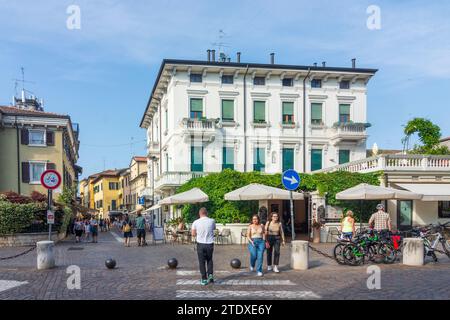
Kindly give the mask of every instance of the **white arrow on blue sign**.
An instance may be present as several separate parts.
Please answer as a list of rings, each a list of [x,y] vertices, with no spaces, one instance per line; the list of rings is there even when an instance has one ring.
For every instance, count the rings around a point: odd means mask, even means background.
[[[296,190],[299,186],[301,180],[299,175],[295,170],[291,169],[289,169],[284,172],[282,176],[282,183],[284,187],[288,190]]]

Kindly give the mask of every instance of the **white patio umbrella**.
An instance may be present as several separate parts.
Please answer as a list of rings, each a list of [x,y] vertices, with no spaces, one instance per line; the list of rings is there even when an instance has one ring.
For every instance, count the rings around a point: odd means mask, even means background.
[[[186,204],[190,204],[199,203],[210,201],[208,195],[198,188],[194,188],[185,192],[173,195],[163,199],[158,202],[159,205]]]
[[[422,198],[422,194],[415,193],[408,191],[401,190],[388,187],[384,187],[366,184],[367,183],[363,183],[356,186],[342,191],[336,194],[336,199],[341,200],[360,200],[361,211],[360,214],[360,228],[362,228],[362,200],[386,200],[390,199],[407,200],[418,200]]]
[[[290,200],[290,191],[282,189],[255,183],[253,183],[235,190],[228,193],[224,195],[224,199],[232,201],[251,200],[269,200],[273,199],[286,200]],[[303,194],[296,192],[292,192],[294,200],[303,200],[304,198]]]

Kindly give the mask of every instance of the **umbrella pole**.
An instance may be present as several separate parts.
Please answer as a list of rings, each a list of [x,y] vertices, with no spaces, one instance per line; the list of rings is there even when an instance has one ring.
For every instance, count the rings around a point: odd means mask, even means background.
[[[363,208],[362,203],[363,200],[360,200],[360,233],[362,230],[362,212]]]

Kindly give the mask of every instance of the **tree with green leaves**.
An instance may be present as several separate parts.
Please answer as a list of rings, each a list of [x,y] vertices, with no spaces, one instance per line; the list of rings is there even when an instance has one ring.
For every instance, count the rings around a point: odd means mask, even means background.
[[[412,135],[417,134],[422,145],[415,144],[411,150],[408,150],[408,153],[415,154],[443,155],[449,155],[450,151],[448,147],[440,145],[441,133],[440,127],[436,125],[428,119],[420,118],[414,118],[408,122],[405,126],[404,131],[405,136],[402,140],[405,146],[405,149],[408,149],[408,144],[410,139]]]

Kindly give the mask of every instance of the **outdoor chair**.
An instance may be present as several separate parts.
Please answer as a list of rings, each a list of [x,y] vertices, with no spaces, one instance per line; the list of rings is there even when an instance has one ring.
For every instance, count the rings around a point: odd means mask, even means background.
[[[220,240],[222,243],[223,245],[224,239],[227,239],[227,244],[230,244],[231,242],[231,230],[227,228],[223,228],[219,235]]]
[[[329,242],[329,238],[331,237],[331,242],[333,242],[333,239],[337,242],[339,235],[340,237],[340,232],[338,228],[336,227],[329,227],[328,230],[327,238],[327,242]]]
[[[240,239],[240,244],[244,244],[243,243],[245,244],[245,241],[247,237],[247,228],[243,228],[242,230],[241,228]],[[241,240],[244,239],[244,242]]]
[[[214,233],[215,244],[220,244],[221,239],[220,234],[220,232],[217,228],[216,230],[215,228]]]

